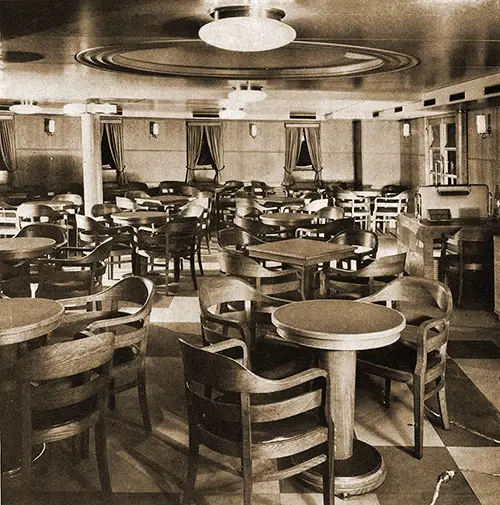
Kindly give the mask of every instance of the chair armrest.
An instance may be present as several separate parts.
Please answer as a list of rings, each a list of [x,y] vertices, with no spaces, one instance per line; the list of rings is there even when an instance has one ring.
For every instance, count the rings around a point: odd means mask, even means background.
[[[204,347],[204,351],[205,350],[212,353],[220,353],[232,349],[236,348],[240,348],[242,352],[242,362],[244,366],[247,366],[248,360],[248,353],[247,348],[243,341],[235,339],[230,339],[228,340],[213,344]]]
[[[315,379],[319,378],[323,378],[328,379],[328,371],[318,368],[311,368],[311,369],[304,371],[289,377],[271,381],[279,388],[275,391],[280,391],[290,389],[303,384],[310,382]]]
[[[113,318],[99,320],[89,324],[86,329],[93,332],[103,329],[111,331],[113,330],[109,330],[115,326],[121,326],[132,323],[135,323],[139,320],[143,319],[141,316],[140,311],[136,312],[136,313],[125,316],[121,316]]]

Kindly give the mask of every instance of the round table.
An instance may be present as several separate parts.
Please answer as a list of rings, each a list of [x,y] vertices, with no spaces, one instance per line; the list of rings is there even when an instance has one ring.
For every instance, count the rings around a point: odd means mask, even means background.
[[[35,258],[48,254],[52,251],[56,243],[55,239],[40,237],[14,237],[10,238],[0,238],[0,260],[17,260]]]
[[[32,201],[25,202],[26,204],[41,205],[47,206],[51,208],[56,211],[66,210],[75,208],[74,202],[67,200],[38,200]]]
[[[0,411],[0,430],[2,434],[2,478],[9,477],[14,477],[18,474],[20,463],[20,442],[19,420],[15,415],[20,409],[19,385],[12,377],[10,370],[17,360],[19,344],[47,335],[58,326],[64,311],[63,306],[57,301],[40,298],[12,298],[8,299],[0,299],[0,350],[0,396],[2,404]]]
[[[165,223],[167,218],[167,213],[160,211],[133,211],[131,212],[123,212],[111,214],[111,219],[115,222],[122,225],[129,225],[133,227],[137,227],[151,225],[160,225]]]
[[[321,350],[321,364],[329,373],[330,387],[327,414],[333,418],[335,426],[335,489],[337,494],[354,495],[370,492],[382,484],[386,476],[386,469],[380,453],[373,447],[354,438],[355,377],[356,371],[356,351],[386,346],[397,341],[406,324],[404,316],[397,311],[380,305],[346,300],[311,300],[291,303],[276,309],[272,315],[272,321],[283,338],[300,345]],[[305,481],[319,489],[322,487],[322,473],[315,469],[302,475]]]
[[[149,201],[158,202],[165,206],[172,205],[180,205],[188,203],[191,198],[184,196],[180,195],[168,194],[161,194],[163,195],[158,195],[147,198],[141,197],[135,198],[135,201],[140,204],[144,202]]]
[[[280,230],[283,231],[282,238],[287,238],[294,235],[295,229],[301,226],[309,224],[313,221],[314,215],[305,213],[287,212],[274,212],[270,213],[264,213],[258,217],[264,224],[274,226],[279,226]]]

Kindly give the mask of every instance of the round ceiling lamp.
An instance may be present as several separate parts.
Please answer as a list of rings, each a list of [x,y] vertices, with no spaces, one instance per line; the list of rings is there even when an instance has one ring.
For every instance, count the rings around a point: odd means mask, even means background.
[[[295,30],[281,21],[286,13],[281,9],[248,5],[218,6],[210,10],[210,15],[215,19],[211,22],[206,24],[199,30],[199,37],[208,44],[225,50],[247,52],[266,51],[282,47],[292,42],[296,36]]]
[[[239,102],[250,103],[256,102],[264,100],[268,95],[263,91],[262,86],[256,85],[251,85],[248,81],[246,84],[242,84],[235,88],[228,94],[228,98],[235,101]]]
[[[42,111],[41,107],[37,106],[31,101],[23,101],[19,104],[15,104],[9,107],[9,111],[19,114],[26,114],[24,115],[40,113]]]
[[[241,108],[222,108],[219,112],[219,117],[222,119],[243,119],[247,117],[247,113]]]

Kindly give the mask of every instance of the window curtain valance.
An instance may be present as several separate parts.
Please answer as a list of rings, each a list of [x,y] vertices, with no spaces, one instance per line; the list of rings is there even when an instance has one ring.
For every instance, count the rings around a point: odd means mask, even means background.
[[[108,139],[111,154],[116,167],[118,184],[122,186],[127,184],[127,178],[125,172],[123,141],[123,128],[121,122],[103,122],[101,125],[101,132],[105,131]]]
[[[10,183],[14,187],[16,184],[16,178],[17,164],[16,160],[15,137],[14,120],[0,120],[0,154],[9,175]]]
[[[221,173],[224,168],[223,157],[224,148],[223,150],[222,124],[205,124],[199,123],[187,123],[187,162],[186,181],[188,184],[196,181],[195,172],[197,168],[201,152],[203,139],[203,134],[205,133],[213,164],[212,168],[215,172],[213,182],[217,184],[221,183]]]
[[[299,158],[302,137],[304,136],[314,172],[315,172],[314,181],[319,186],[322,180],[322,168],[320,134],[320,130],[319,125],[302,126],[300,125],[285,125],[285,160],[283,186],[289,186],[294,184],[295,180],[292,173],[296,170],[301,170],[297,166],[297,162]]]

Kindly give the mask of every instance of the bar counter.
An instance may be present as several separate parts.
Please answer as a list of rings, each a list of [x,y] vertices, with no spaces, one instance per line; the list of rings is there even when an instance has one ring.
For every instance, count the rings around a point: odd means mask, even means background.
[[[455,218],[443,223],[433,222],[424,219],[420,219],[412,214],[399,214],[397,224],[397,242],[399,252],[407,252],[406,272],[410,275],[423,277],[431,279],[435,278],[433,256],[434,242],[441,240],[443,234],[452,234],[464,227],[479,227],[483,229],[491,231],[491,235],[500,234],[500,219],[492,218]]]

